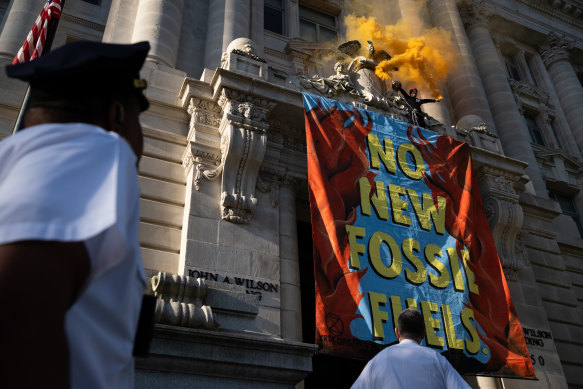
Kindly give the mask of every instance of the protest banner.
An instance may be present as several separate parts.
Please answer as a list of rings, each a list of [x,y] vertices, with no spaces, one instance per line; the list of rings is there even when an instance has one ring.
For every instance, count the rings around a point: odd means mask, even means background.
[[[324,353],[367,359],[382,347],[398,342],[393,330],[401,310],[411,307],[420,309],[428,332],[424,344],[442,352],[461,373],[482,373],[506,376],[534,377],[533,367],[501,267],[472,168],[470,146],[453,138],[336,101],[304,93],[305,116],[316,291],[316,338]]]

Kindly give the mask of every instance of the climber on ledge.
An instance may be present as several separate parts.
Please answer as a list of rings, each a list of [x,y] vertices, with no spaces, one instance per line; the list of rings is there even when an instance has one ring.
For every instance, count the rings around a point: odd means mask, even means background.
[[[426,114],[421,110],[421,105],[427,103],[432,103],[441,102],[441,99],[419,99],[417,96],[419,91],[415,88],[413,88],[407,93],[403,90],[400,82],[398,81],[392,80],[392,86],[394,90],[398,90],[403,96],[407,104],[407,107],[410,113],[411,117],[411,122],[416,125],[422,127],[426,127],[425,118]]]

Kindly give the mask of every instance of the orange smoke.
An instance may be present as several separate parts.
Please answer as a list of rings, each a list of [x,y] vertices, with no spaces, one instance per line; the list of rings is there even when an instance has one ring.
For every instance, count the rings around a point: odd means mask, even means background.
[[[348,15],[345,19],[348,40],[358,40],[362,43],[372,39],[376,51],[385,50],[393,57],[389,60],[382,60],[375,69],[376,76],[384,80],[395,78],[411,87],[415,86],[420,89],[431,90],[433,98],[442,98],[437,85],[444,80],[455,62],[457,51],[453,43],[449,32],[439,28],[423,29],[422,35],[416,34],[410,23],[406,20],[402,20],[392,25],[380,25],[374,17],[365,18]],[[393,71],[395,67],[399,69],[398,72]]]

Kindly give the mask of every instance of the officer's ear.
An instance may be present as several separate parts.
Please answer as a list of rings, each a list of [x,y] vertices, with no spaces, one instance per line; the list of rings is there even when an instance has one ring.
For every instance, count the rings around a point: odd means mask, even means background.
[[[115,132],[124,137],[125,109],[123,105],[120,101],[114,100],[109,106],[107,112],[107,116],[106,120],[107,130]]]

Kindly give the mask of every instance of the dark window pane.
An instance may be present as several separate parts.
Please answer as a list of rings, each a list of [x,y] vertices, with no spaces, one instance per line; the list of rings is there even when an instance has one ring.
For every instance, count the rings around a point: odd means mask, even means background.
[[[521,79],[518,69],[515,62],[514,58],[508,57],[504,58],[509,75],[511,78],[517,81],[520,81]]]
[[[580,237],[583,237],[583,225],[581,222],[580,217],[576,216],[572,216],[572,218],[576,225],[577,226]]]
[[[552,122],[550,123],[551,129],[559,147],[562,147],[561,143],[558,136],[555,125],[553,123],[555,122]]]
[[[273,6],[273,7],[281,9],[282,7],[282,0],[264,0],[264,4]]]
[[[313,23],[300,19],[300,37],[308,41],[315,42],[317,41],[317,34],[316,25]]]
[[[528,126],[530,136],[533,143],[539,145],[543,146],[545,145],[543,137],[541,131],[537,128],[532,127]]]
[[[306,7],[300,6],[299,9],[299,16],[304,19],[308,19],[319,24],[329,26],[335,28],[336,26],[336,19],[334,16],[320,12],[314,10]]]
[[[525,116],[525,120],[527,125],[532,142],[538,145],[542,145],[543,146],[545,145],[544,138],[542,132],[538,126],[534,117],[530,116]]]
[[[530,75],[533,82],[535,86],[538,86],[534,72],[529,61],[530,60],[527,60],[527,64]]]
[[[334,30],[330,29],[320,26],[319,33],[319,41],[322,42],[335,42],[337,39],[337,32]]]
[[[570,197],[567,197],[556,194],[556,201],[558,201],[563,213],[570,215],[577,215],[577,210],[574,204],[574,203]]]
[[[554,201],[558,202],[564,215],[571,217],[575,224],[578,230],[580,236],[583,237],[583,225],[581,219],[572,197],[564,196],[556,193],[552,191],[549,191],[549,198]]]
[[[82,0],[85,2],[96,5],[100,5],[101,1],[102,0]]]
[[[270,7],[264,6],[264,29],[283,35],[283,15],[282,11]]]

